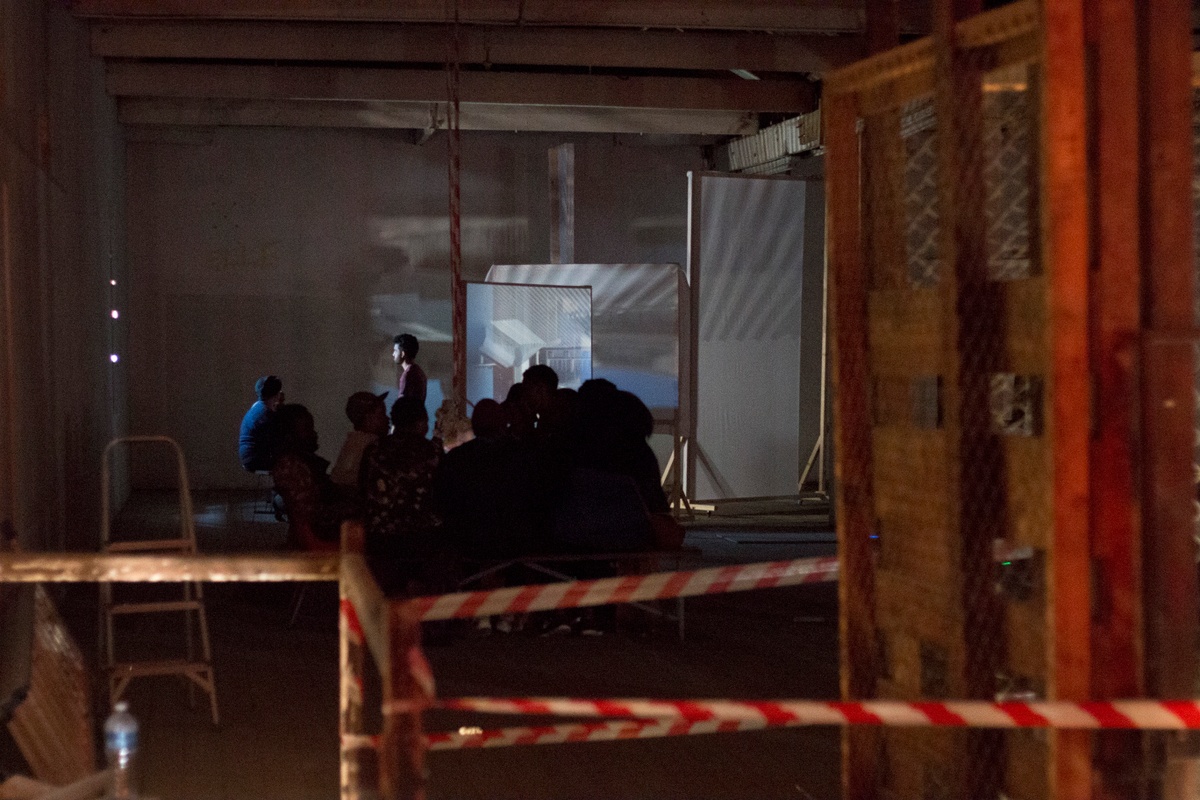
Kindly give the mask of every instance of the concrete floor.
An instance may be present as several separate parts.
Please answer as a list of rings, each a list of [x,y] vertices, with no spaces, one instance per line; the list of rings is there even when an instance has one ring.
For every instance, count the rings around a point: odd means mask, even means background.
[[[143,786],[147,794],[166,800],[330,800],[338,795],[336,586],[310,584],[295,625],[288,626],[294,585],[209,585],[207,595],[222,724],[212,726],[203,697],[190,709],[187,690],[175,679],[143,679],[127,695],[143,729]],[[837,692],[836,597],[833,583],[693,599],[688,602],[688,637],[680,643],[671,624],[648,626],[635,617],[625,629],[598,637],[543,637],[523,633],[464,638],[426,648],[442,695],[548,695],[766,698],[777,697],[835,698]],[[581,798],[790,798],[832,800],[838,797],[839,734],[832,729],[792,729],[629,742],[534,746],[430,754],[430,798]],[[263,551],[282,547],[283,526],[253,511],[253,498],[242,493],[197,497],[196,516],[202,551]],[[758,535],[692,530],[687,543],[702,548],[704,566],[826,554],[832,547],[813,543],[812,536]],[[82,586],[61,598],[86,650],[94,639],[95,589]],[[127,529],[169,526],[169,503],[155,497],[135,499],[120,520]],[[128,641],[165,649],[178,643],[178,621],[139,620],[124,634]],[[441,712],[427,715],[428,730],[546,723]]]

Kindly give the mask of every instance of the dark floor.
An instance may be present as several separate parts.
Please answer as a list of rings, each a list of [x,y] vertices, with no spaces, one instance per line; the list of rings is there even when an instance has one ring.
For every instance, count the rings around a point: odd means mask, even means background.
[[[202,695],[190,709],[187,690],[175,679],[143,679],[127,693],[143,731],[142,766],[146,793],[165,800],[326,800],[338,796],[336,586],[309,584],[295,624],[288,626],[295,585],[210,585],[206,588],[222,723],[213,727]],[[768,698],[834,698],[837,692],[836,599],[834,583],[691,599],[687,605],[687,641],[679,642],[672,626],[635,615],[620,630],[598,637],[544,636],[522,633],[464,637],[427,648],[441,695],[535,695]],[[838,732],[831,729],[788,729],[641,741],[515,747],[430,754],[430,798],[698,798],[838,798]],[[268,515],[255,515],[252,495],[228,493],[196,498],[197,529],[202,551],[263,551],[282,547],[284,529]],[[691,530],[687,544],[702,548],[704,566],[826,554],[833,548],[805,533]],[[60,597],[85,649],[94,652],[95,587],[76,587]],[[157,530],[169,523],[170,498],[137,496],[120,519],[126,529]],[[180,624],[161,619],[130,622],[121,641],[166,649],[178,644]],[[449,730],[465,724],[491,728],[522,721],[443,712],[427,715],[428,730]]]

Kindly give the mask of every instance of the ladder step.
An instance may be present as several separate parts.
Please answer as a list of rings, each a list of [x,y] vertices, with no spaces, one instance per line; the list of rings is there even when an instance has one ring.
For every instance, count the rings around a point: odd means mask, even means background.
[[[148,613],[182,611],[203,611],[203,603],[198,600],[183,601],[139,602],[113,604],[108,609],[109,613],[116,614]]]
[[[211,673],[212,669],[211,664],[201,661],[189,661],[181,659],[177,660],[133,662],[126,662],[114,664],[109,668],[111,672],[132,677],[154,676],[201,673]]]
[[[150,540],[111,542],[106,545],[104,549],[106,553],[150,553],[154,552],[175,553],[195,553],[195,543],[188,539],[171,539],[169,540]]]

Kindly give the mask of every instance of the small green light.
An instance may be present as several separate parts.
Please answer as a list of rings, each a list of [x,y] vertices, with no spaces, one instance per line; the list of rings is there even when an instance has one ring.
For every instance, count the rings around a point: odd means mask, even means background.
[[[1009,566],[1013,563],[1010,561],[1005,561],[1001,562],[1003,566]]]

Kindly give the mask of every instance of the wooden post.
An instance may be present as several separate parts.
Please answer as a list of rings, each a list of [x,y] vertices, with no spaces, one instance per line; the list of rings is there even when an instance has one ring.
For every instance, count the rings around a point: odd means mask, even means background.
[[[1190,3],[1182,0],[1138,4],[1142,14],[1143,71],[1142,80],[1144,237],[1146,325],[1149,329],[1143,408],[1146,439],[1145,486],[1148,609],[1147,642],[1151,664],[1147,677],[1153,697],[1188,697],[1192,694],[1196,656],[1197,599],[1192,522],[1192,351],[1193,311],[1191,70]]]
[[[552,148],[548,151],[549,169],[549,188],[551,217],[550,234],[551,238],[550,251],[550,262],[557,264],[567,264],[575,262],[575,207],[574,203],[575,153],[573,143],[566,143]]]
[[[421,726],[421,711],[433,697],[432,680],[420,646],[420,616],[415,607],[408,601],[394,601],[388,604],[387,638],[388,662],[382,676],[384,696],[383,711],[383,729],[379,749],[380,794],[383,800],[424,800],[426,779],[425,744]]]
[[[1139,118],[1129,111],[1138,105],[1138,62],[1136,0],[1102,0],[1088,8],[1087,35],[1096,57],[1091,96],[1094,112],[1093,124],[1095,225],[1094,282],[1089,313],[1092,342],[1092,369],[1096,383],[1096,420],[1090,460],[1090,508],[1091,548],[1098,575],[1092,641],[1094,660],[1105,667],[1091,672],[1091,696],[1097,699],[1133,698],[1144,694],[1141,512],[1135,480],[1135,455],[1138,451],[1138,342],[1140,322],[1139,162],[1132,154],[1139,152]],[[1099,733],[1096,754],[1097,796],[1106,800],[1122,800],[1137,793],[1142,760],[1142,736],[1135,732]]]
[[[342,747],[340,761],[340,783],[342,800],[359,800],[362,796],[361,769],[362,755],[360,751],[346,749],[347,737],[364,734],[363,713],[363,673],[365,636],[350,594],[346,571],[342,569],[339,580],[339,729]],[[342,555],[353,553],[362,555],[364,535],[361,523],[347,522],[342,525]]]
[[[835,405],[834,421],[837,531],[840,557],[840,621],[841,696],[848,701],[874,698],[877,679],[872,536],[874,524],[872,507],[867,304],[868,284],[863,252],[860,185],[861,171],[857,97],[851,93],[825,98],[823,123],[827,148],[827,239],[833,334]],[[876,795],[879,732],[863,728],[846,728],[843,733],[842,781],[846,800],[865,800]]]
[[[1197,621],[1200,616],[1192,516],[1195,489],[1191,477],[1194,435],[1194,268],[1191,183],[1193,176],[1192,90],[1191,83],[1191,6],[1187,0],[1156,0],[1139,4],[1141,45],[1142,195],[1143,300],[1145,339],[1142,388],[1144,536],[1145,552],[1147,690],[1153,698],[1193,697],[1196,671]],[[1188,763],[1172,760],[1169,746],[1162,797],[1196,796]]]
[[[1087,91],[1082,0],[1049,0],[1044,4],[1041,115],[1042,184],[1040,201],[1043,261],[1048,275],[1050,370],[1049,381],[1051,402],[1047,427],[1052,444],[1053,538],[1048,570],[1049,636],[1052,641],[1048,694],[1054,700],[1084,700],[1090,695],[1091,571],[1089,536],[1089,454],[1092,387],[1089,374],[1088,321],[1089,216],[1087,148]],[[1090,736],[1083,731],[1055,731],[1051,737],[1051,797],[1084,800],[1091,797]]]

